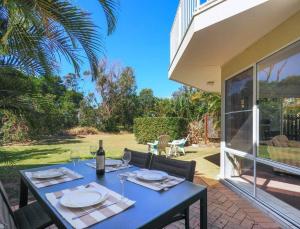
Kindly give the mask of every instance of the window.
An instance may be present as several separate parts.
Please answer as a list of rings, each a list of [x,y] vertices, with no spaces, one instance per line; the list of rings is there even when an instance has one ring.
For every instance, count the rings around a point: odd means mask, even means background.
[[[300,41],[293,44],[258,63],[257,68],[258,89],[259,109],[259,124],[260,131],[258,156],[264,158],[297,167],[300,167]]]
[[[253,123],[252,119],[253,93],[253,68],[251,68],[226,81],[225,88],[226,86],[225,111],[225,135],[226,147],[249,153],[252,153],[252,127]]]

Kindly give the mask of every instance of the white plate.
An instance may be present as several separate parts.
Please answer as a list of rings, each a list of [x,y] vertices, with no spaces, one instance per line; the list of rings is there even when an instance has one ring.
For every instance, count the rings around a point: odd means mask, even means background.
[[[32,177],[38,179],[47,179],[60,177],[65,175],[65,172],[63,170],[59,169],[48,169],[50,170],[37,171],[32,173]]]
[[[122,161],[118,160],[111,159],[107,159],[106,161],[105,159],[105,165],[108,166],[117,166],[122,165]]]
[[[146,181],[160,181],[165,180],[168,176],[169,175],[165,172],[156,170],[141,170],[136,172],[137,176],[137,178]]]
[[[80,208],[89,207],[100,203],[106,200],[108,193],[106,192],[101,192],[91,189],[86,189],[82,190],[75,190],[63,195],[63,196],[60,200],[60,204],[66,207],[71,208]]]

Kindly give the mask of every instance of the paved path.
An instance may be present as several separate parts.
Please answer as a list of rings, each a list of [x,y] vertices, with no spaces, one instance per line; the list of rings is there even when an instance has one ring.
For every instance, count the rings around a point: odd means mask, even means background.
[[[268,229],[281,228],[279,224],[274,221],[274,220],[258,209],[256,208],[246,199],[237,194],[222,184],[216,181],[210,181],[213,185],[208,186],[208,228],[217,229],[217,228],[234,229],[254,229],[263,228]],[[199,205],[199,201],[190,207],[190,229],[196,229],[200,228],[199,216],[200,212]],[[184,221],[179,221],[168,226],[164,229],[181,229],[185,228]],[[195,177],[195,183],[202,184],[206,184],[201,177]]]

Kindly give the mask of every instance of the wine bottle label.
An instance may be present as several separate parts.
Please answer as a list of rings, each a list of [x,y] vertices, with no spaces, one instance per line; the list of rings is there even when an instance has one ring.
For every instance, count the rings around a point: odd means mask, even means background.
[[[101,170],[104,169],[105,165],[105,156],[103,155],[98,155],[100,156],[96,156],[96,168],[97,170]]]

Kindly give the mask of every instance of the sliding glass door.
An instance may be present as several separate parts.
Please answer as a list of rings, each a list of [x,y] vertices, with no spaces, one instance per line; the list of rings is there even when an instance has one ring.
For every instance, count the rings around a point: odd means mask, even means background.
[[[225,131],[226,145],[227,147],[252,154],[252,130],[253,120],[252,116],[253,98],[253,68],[251,68],[226,81],[225,88],[226,86],[225,111]]]
[[[300,178],[299,174],[300,166],[300,41],[287,47],[265,59],[257,64],[257,81],[258,85],[257,96],[259,104],[259,142],[257,156],[259,163],[256,164],[256,171],[257,177],[256,181],[257,193],[257,198],[268,203],[282,213],[300,222]]]
[[[252,67],[236,75],[225,81],[225,128],[224,171],[225,179],[243,191],[247,193],[294,224],[300,227],[300,40],[259,62]]]
[[[225,91],[226,95],[225,100],[225,141],[227,150],[225,154],[225,177],[232,182],[249,193],[253,194],[253,182],[254,184],[253,175],[253,133],[252,129],[253,125],[253,69],[252,67],[227,80],[225,84]]]

